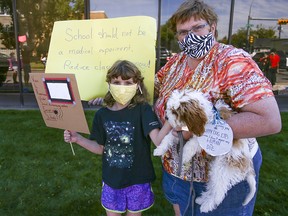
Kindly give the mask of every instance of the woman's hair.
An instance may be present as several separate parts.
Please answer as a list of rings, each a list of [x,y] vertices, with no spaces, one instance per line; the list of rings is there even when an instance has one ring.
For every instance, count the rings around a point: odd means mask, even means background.
[[[132,99],[128,107],[134,107],[136,104],[148,102],[149,98],[148,92],[145,86],[143,81],[144,79],[141,74],[140,70],[138,69],[136,65],[129,61],[125,60],[117,60],[111,67],[108,71],[106,77],[106,82],[109,84],[113,78],[117,78],[120,76],[123,80],[127,80],[131,78],[133,79],[133,82],[139,84],[137,85],[141,88],[141,92],[138,87],[137,90],[136,94]],[[104,98],[104,104],[110,107],[115,103],[115,101],[113,97],[110,92],[111,91],[108,91]]]
[[[216,13],[214,12],[213,8],[208,5],[202,1],[200,0],[186,0],[186,1],[182,3],[175,13],[173,14],[169,20],[170,27],[172,31],[176,32],[176,25],[177,23],[181,23],[181,24],[187,21],[192,17],[196,20],[201,19],[206,20],[209,25],[215,24],[216,27],[218,21],[218,17]],[[218,35],[218,34],[216,29],[215,34],[216,39]]]

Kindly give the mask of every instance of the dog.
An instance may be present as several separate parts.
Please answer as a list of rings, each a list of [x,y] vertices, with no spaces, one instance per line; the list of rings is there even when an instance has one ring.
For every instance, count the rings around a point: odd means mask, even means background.
[[[231,149],[228,153],[218,156],[211,156],[212,159],[209,165],[209,171],[208,175],[209,179],[206,185],[206,190],[202,192],[201,196],[196,198],[196,203],[200,205],[200,212],[208,212],[214,210],[224,199],[229,189],[238,183],[246,179],[250,187],[250,191],[243,202],[243,205],[247,205],[254,196],[256,189],[255,173],[252,160],[252,156],[250,153],[248,143],[248,139],[233,139],[233,143]],[[199,142],[198,137],[201,137],[205,131],[205,125],[213,121],[217,112],[213,111],[213,105],[202,92],[190,90],[174,90],[171,94],[167,102],[166,113],[169,122],[173,128],[180,128],[187,127],[189,131],[193,133],[193,136],[186,143],[183,148],[183,163],[189,162],[196,153],[202,151]],[[162,156],[174,143],[178,143],[179,139],[172,134],[171,130],[164,138],[158,147],[154,151],[154,156]],[[222,99],[216,102],[215,107],[223,120],[227,119],[235,114],[227,104],[226,105]]]

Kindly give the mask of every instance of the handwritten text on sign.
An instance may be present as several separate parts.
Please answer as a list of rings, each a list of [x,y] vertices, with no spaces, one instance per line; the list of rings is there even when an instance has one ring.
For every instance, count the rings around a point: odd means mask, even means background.
[[[200,137],[198,137],[198,141],[199,141],[201,147],[209,154],[213,156],[221,155],[225,154],[231,150],[233,138],[233,133],[231,128],[226,122],[221,120],[222,121],[218,121],[214,124],[208,124],[206,125],[204,134]]]
[[[155,52],[156,30],[156,22],[154,18],[143,16],[138,16],[134,17],[128,17],[108,19],[88,20],[79,20],[55,22],[52,34],[48,56],[46,73],[75,73],[79,89],[81,100],[89,100],[93,98],[105,95],[107,91],[106,76],[107,71],[116,60],[128,60],[133,62],[141,71],[146,85],[150,94],[153,95],[155,67]]]

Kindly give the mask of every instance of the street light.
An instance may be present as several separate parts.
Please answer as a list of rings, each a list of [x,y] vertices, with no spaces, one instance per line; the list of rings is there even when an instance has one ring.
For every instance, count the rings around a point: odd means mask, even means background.
[[[253,2],[251,2],[248,16],[247,27],[246,43],[246,48],[248,51],[249,47],[249,43],[250,29],[250,24],[251,14],[251,10],[254,0],[251,1]]]

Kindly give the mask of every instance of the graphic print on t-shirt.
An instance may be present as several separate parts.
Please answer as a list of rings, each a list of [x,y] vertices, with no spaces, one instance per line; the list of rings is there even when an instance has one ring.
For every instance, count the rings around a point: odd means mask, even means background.
[[[134,128],[131,124],[131,122],[121,122],[109,121],[104,123],[107,134],[107,142],[105,146],[104,153],[106,157],[107,162],[110,166],[118,168],[129,168],[132,166],[133,162],[134,155],[133,152],[133,147],[132,143],[134,142],[133,137]]]

